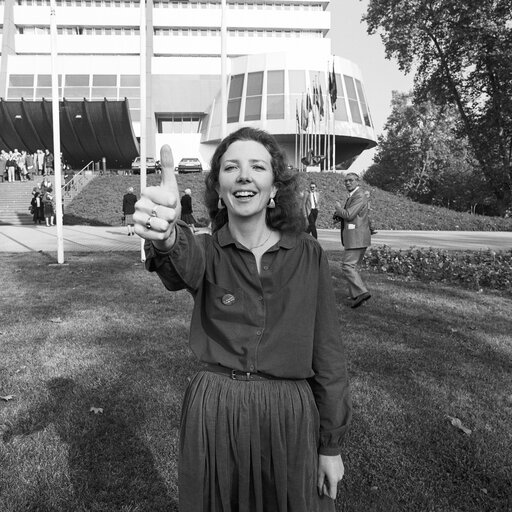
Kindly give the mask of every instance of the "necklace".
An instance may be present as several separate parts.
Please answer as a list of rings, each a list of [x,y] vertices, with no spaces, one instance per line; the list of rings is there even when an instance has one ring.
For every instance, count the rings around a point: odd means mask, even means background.
[[[272,231],[270,231],[269,235],[267,237],[263,242],[258,245],[251,247],[247,247],[251,250],[255,250],[254,249],[264,246],[267,243],[270,238],[271,234],[272,236]]]

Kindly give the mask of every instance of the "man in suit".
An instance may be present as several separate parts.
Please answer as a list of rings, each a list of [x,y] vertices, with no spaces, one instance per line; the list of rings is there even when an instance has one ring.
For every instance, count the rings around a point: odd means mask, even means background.
[[[305,232],[310,233],[316,239],[318,238],[316,226],[316,222],[318,215],[320,196],[315,183],[311,181],[309,192],[305,192],[304,203],[304,209],[308,224]]]
[[[336,200],[336,215],[341,218],[341,241],[344,248],[342,259],[342,270],[347,281],[350,295],[352,301],[351,308],[357,308],[371,297],[365,284],[360,276],[357,268],[362,261],[367,247],[371,245],[371,239],[368,215],[368,198],[360,187],[358,174],[349,170],[345,175],[344,183],[349,195],[344,207]]]

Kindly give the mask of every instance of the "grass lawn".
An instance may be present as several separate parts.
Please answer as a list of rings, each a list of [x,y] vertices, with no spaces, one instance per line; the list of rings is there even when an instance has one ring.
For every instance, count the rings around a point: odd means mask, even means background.
[[[363,183],[363,187],[371,191],[371,217],[374,228],[388,230],[440,230],[469,231],[512,231],[512,218],[489,217],[454,211],[445,208],[417,203],[405,197],[392,194]],[[135,194],[140,198],[140,176],[120,176],[98,176],[87,185],[65,208],[64,223],[70,225],[82,224],[95,225],[121,225],[121,216],[122,198],[129,186],[134,187]],[[302,190],[308,190],[310,180],[314,180],[322,196],[317,224],[318,228],[340,228],[332,219],[337,199],[344,205],[347,195],[340,173],[298,173]],[[191,188],[194,216],[200,225],[207,225],[209,221],[207,212],[203,202],[205,173],[198,174],[178,174],[177,179],[181,195],[186,188]],[[149,175],[146,182],[150,186],[160,183],[161,175]]]
[[[47,254],[0,254],[0,278],[4,286],[0,302],[0,430],[0,512],[177,511],[176,467],[181,398],[187,382],[198,366],[186,345],[191,301],[186,292],[168,293],[155,275],[147,274],[135,253],[71,253],[65,266],[57,266]],[[337,511],[356,512],[382,511],[491,512],[512,510],[512,297],[496,292],[477,293],[454,286],[418,282],[375,273],[365,273],[374,297],[365,306],[353,311],[344,304],[346,290],[337,253],[329,253],[338,306],[341,334],[348,346],[355,418],[343,454],[347,473],[340,487]],[[450,417],[459,419],[466,432],[452,423]]]

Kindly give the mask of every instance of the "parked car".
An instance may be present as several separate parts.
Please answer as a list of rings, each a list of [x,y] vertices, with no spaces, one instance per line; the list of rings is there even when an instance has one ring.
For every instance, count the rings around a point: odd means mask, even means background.
[[[160,161],[155,159],[151,157],[146,157],[146,173],[151,174],[161,170]],[[132,163],[131,167],[133,174],[137,175],[140,174],[140,164],[141,162],[140,157],[136,157]]]
[[[179,163],[176,170],[180,173],[202,172],[202,164],[198,158],[182,158]]]

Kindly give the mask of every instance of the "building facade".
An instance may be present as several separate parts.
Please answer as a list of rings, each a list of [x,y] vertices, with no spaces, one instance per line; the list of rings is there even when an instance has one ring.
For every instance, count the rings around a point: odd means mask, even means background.
[[[146,29],[145,49],[146,61],[141,67],[140,3],[132,0],[56,0],[58,94],[61,100],[128,100],[131,122],[135,136],[140,137],[141,103],[146,105],[147,149],[148,156],[157,156],[159,147],[166,142],[171,145],[177,161],[183,157],[199,157],[206,169],[215,146],[221,136],[220,89],[221,65],[221,0],[147,0],[145,13]],[[276,135],[286,149],[290,163],[299,166],[307,150],[323,156],[322,166],[347,165],[361,152],[375,145],[376,141],[360,71],[355,63],[331,54],[329,0],[228,0],[225,20],[227,28],[226,49],[227,54],[228,132],[245,125],[261,127]],[[38,101],[51,99],[51,73],[50,0],[0,0],[1,35],[0,97],[7,101]],[[147,98],[142,103],[140,83],[141,69],[145,69]],[[335,87],[335,110],[330,102]]]

